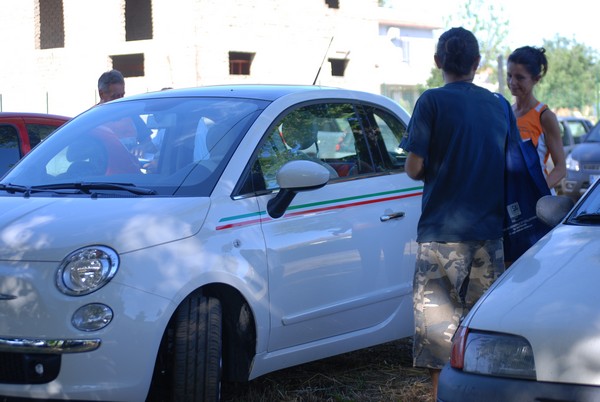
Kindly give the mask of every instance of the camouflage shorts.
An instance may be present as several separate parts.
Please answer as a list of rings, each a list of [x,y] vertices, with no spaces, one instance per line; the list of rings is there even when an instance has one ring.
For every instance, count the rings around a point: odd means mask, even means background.
[[[476,241],[447,243],[435,242],[419,243],[413,286],[413,300],[415,324],[415,332],[413,346],[413,363],[415,367],[422,367],[440,369],[449,361],[452,337],[462,319],[478,299],[501,274],[504,270],[502,239],[488,241]]]

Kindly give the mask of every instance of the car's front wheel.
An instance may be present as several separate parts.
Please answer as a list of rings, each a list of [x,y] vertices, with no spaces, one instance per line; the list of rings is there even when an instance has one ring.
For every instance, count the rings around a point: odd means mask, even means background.
[[[201,292],[196,292],[188,297],[178,308],[175,318],[175,330],[173,342],[173,366],[172,391],[173,401],[218,401],[220,397],[222,362],[222,312],[221,305],[218,299],[204,296]]]

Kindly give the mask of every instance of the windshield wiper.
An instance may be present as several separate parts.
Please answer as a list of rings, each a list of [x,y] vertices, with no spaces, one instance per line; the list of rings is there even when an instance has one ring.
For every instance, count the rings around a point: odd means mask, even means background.
[[[17,192],[24,193],[25,193],[29,192],[30,188],[26,186],[18,185],[9,183],[7,184],[0,184],[0,190],[3,190],[13,194]]]
[[[587,212],[583,212],[573,218],[572,220],[578,222],[600,222],[600,212],[589,213]]]
[[[155,195],[156,191],[151,189],[143,188],[135,186],[133,183],[122,183],[100,182],[75,182],[71,183],[61,183],[33,186],[28,190],[33,191],[55,190],[66,189],[74,189],[79,190],[85,193],[91,193],[95,190],[122,190],[138,195]]]

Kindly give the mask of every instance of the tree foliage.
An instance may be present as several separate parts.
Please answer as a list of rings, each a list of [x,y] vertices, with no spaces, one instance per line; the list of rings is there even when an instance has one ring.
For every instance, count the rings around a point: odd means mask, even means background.
[[[600,76],[600,70],[597,63],[598,54],[592,49],[567,38],[556,36],[553,40],[545,40],[543,46],[546,50],[546,56],[548,60],[548,70],[547,74],[536,88],[535,93],[536,97],[549,105],[552,109],[565,108],[583,111],[586,107],[597,106],[598,83]]]
[[[466,0],[457,14],[448,19],[446,25],[449,27],[456,26],[460,26],[473,32],[479,41],[481,57],[480,69],[490,69],[495,72],[497,71],[497,60],[499,55],[506,54],[507,49],[505,42],[508,35],[509,25],[509,20],[501,3],[484,0]],[[492,74],[491,77],[494,83],[498,82],[496,74]]]
[[[549,105],[553,109],[565,108],[579,111],[587,115],[591,108],[597,114],[600,107],[600,67],[598,63],[599,56],[596,51],[577,42],[557,35],[553,40],[544,40],[549,71],[535,90],[536,97]],[[459,10],[452,16],[445,20],[446,29],[456,26],[461,26],[472,31],[479,40],[482,58],[479,71],[489,71],[489,82],[498,85],[497,90],[510,99],[511,95],[505,83],[506,60],[511,51],[506,44],[510,24],[501,4],[490,0],[465,0]],[[443,86],[441,71],[434,67],[426,84],[427,88]]]
[[[496,3],[486,0],[466,0],[457,12],[445,19],[444,24],[447,28],[456,27],[460,26],[473,32],[479,41],[481,57],[479,71],[488,71],[491,83],[498,84],[498,92],[506,92],[503,76],[498,79],[498,57],[507,53],[507,48],[504,44],[508,34],[508,19],[501,4]],[[443,81],[441,71],[434,67],[431,72],[431,75],[426,84],[429,88],[443,85]]]

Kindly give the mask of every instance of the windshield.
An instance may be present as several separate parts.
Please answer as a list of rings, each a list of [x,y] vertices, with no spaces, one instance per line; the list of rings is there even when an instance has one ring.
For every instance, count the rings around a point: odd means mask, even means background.
[[[29,195],[44,195],[51,190],[55,192],[78,194],[94,191],[104,193],[119,192],[140,188],[129,192],[138,195],[184,195],[206,196],[211,192],[228,160],[246,131],[266,105],[265,101],[231,98],[198,98],[183,97],[135,100],[107,103],[93,108],[77,117],[57,131],[26,157],[2,179],[0,187],[8,193],[25,192]]]
[[[569,223],[577,224],[600,225],[600,180],[586,194],[582,200],[571,213],[567,221]]]
[[[600,142],[600,124],[597,124],[589,133],[585,139],[584,141],[587,142]]]

